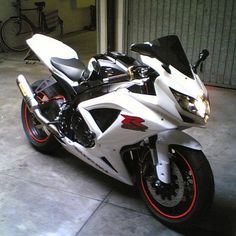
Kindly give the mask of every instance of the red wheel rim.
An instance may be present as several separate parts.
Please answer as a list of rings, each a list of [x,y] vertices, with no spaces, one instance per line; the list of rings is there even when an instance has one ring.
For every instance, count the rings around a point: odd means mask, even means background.
[[[191,173],[193,184],[193,195],[192,200],[189,206],[184,212],[177,215],[171,215],[164,212],[156,205],[154,200],[149,196],[149,191],[145,185],[143,178],[141,178],[141,187],[144,194],[148,202],[155,211],[163,216],[164,216],[171,219],[178,219],[183,217],[190,213],[192,210],[196,201],[197,193],[196,179],[194,175],[194,173],[190,165],[186,159],[178,152],[179,155],[187,166],[189,170]]]
[[[24,117],[26,128],[28,133],[32,139],[39,143],[42,143],[48,140],[49,136],[44,132],[45,133],[45,137],[37,137],[35,133],[37,132],[33,131],[29,121],[29,114],[30,116],[29,112],[30,113],[26,104],[25,103],[24,112]],[[36,127],[33,128],[36,129]]]
[[[25,103],[24,110],[24,116],[25,124],[27,131],[27,132],[33,140],[39,143],[43,143],[47,141],[49,137],[49,135],[48,135],[41,129],[36,128],[33,124],[33,122],[34,121],[30,120],[30,116],[33,116],[33,114],[31,114],[26,104]],[[41,92],[37,95],[37,99],[40,103],[44,102],[44,99],[48,100],[48,99],[47,95]]]

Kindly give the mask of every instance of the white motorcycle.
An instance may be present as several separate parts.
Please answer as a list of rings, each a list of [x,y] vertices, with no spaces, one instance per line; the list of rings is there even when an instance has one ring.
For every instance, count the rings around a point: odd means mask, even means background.
[[[178,37],[173,35],[160,38],[151,42],[131,45],[131,50],[140,54],[141,62],[129,56],[116,52],[109,52],[105,54],[97,55],[90,59],[87,68],[80,60],[76,52],[64,43],[40,34],[36,34],[26,41],[32,50],[50,70],[52,76],[45,80],[38,81],[30,85],[22,74],[17,77],[17,84],[23,96],[22,109],[22,121],[25,133],[32,146],[41,152],[50,153],[61,146],[79,158],[100,171],[128,185],[137,185],[142,197],[151,211],[159,220],[168,225],[179,227],[188,227],[197,221],[212,204],[214,192],[214,183],[212,171],[198,141],[182,131],[193,126],[202,127],[206,124],[210,114],[210,109],[207,91],[197,74],[197,69],[200,63],[204,61],[209,54],[206,49],[201,52],[198,60],[194,66],[190,66]]]

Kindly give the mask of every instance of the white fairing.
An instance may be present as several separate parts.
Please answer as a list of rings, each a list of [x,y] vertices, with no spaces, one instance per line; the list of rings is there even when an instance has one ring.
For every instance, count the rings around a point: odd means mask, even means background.
[[[65,59],[75,58],[79,58],[76,52],[71,48],[65,44],[53,38],[40,34],[35,34],[33,37],[27,40],[27,43],[45,65],[51,70],[53,70],[53,67],[50,61],[52,57],[57,57]]]
[[[159,89],[159,85],[161,88],[164,84],[165,87],[170,87],[177,91],[182,92],[180,93],[186,94],[194,98],[196,98],[200,95],[204,95],[203,94],[207,95],[207,91],[205,87],[197,75],[193,73],[195,78],[193,79],[190,78],[174,68],[174,67],[170,65],[171,74],[170,74],[163,69],[162,64],[158,59],[149,57],[147,56],[142,56],[141,54],[141,59],[144,63],[152,68],[157,71],[160,75],[156,81],[156,82],[155,86],[158,91]]]
[[[55,68],[51,63],[51,59],[52,57],[56,57],[64,59],[69,59],[74,58],[78,59],[78,56],[76,52],[72,48],[65,44],[53,38],[40,34],[35,34],[33,37],[27,40],[27,43],[29,46],[43,63],[55,74],[57,75],[65,81],[71,86],[78,86],[78,83],[73,81],[60,71]]]
[[[78,58],[78,56],[74,49],[73,49],[67,45],[53,38],[40,34],[35,34],[33,37],[27,40],[27,43],[30,47],[37,55],[42,62],[50,69],[51,69],[52,71],[53,67],[50,61],[52,57],[57,57],[65,59],[76,58]]]
[[[174,97],[169,88],[171,88],[183,94],[185,94],[193,98],[198,99],[196,98],[203,95],[207,98],[207,91],[204,85],[198,76],[193,72],[194,78],[190,78],[185,75],[170,65],[169,67],[172,73],[168,73],[162,66],[162,62],[157,59],[146,56],[141,55],[141,59],[144,63],[152,68],[159,73],[159,75],[154,84],[158,99],[159,103],[159,106],[169,114],[173,115],[177,119],[182,120],[177,108],[178,106]],[[183,126],[193,126],[192,124],[186,124]],[[181,122],[179,125],[182,126]],[[197,126],[195,123],[194,126]],[[201,126],[203,125],[198,125]]]
[[[85,101],[80,103],[77,108],[84,118],[91,131],[93,131],[96,135],[96,143],[94,147],[90,149],[83,147],[77,143],[64,147],[68,150],[78,156],[86,162],[109,175],[110,175],[119,180],[128,184],[133,184],[121,158],[120,153],[122,147],[134,144],[157,133],[157,131],[162,131],[176,128],[177,126],[168,120],[164,118],[166,116],[157,113],[143,104],[132,96],[134,94],[125,89],[121,89],[114,92],[109,93],[103,96]],[[90,112],[89,111],[97,108],[111,108],[121,110],[120,114],[112,125],[104,132],[102,132],[94,120]],[[147,130],[143,131],[138,130],[138,131],[129,129],[121,128],[124,120],[123,114],[134,117],[142,117],[144,126],[147,126]],[[116,171],[111,168],[101,160],[101,157],[105,157],[112,165],[116,170]],[[156,100],[154,105],[158,106],[158,102]]]

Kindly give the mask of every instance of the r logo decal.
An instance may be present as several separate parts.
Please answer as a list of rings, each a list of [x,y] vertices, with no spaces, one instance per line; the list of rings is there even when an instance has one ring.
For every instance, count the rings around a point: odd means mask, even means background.
[[[125,129],[129,129],[139,131],[144,131],[142,132],[147,131],[145,130],[149,128],[141,123],[145,122],[146,121],[139,117],[130,116],[121,114],[124,118],[124,120],[122,120],[122,125],[121,127]]]

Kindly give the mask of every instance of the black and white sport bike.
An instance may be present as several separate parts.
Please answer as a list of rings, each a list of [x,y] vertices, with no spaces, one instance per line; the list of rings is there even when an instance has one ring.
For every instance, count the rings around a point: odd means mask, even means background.
[[[209,164],[198,141],[186,134],[183,130],[192,127],[204,127],[210,115],[210,109],[207,91],[197,74],[197,67],[209,54],[206,49],[201,52],[198,60],[194,66],[190,66],[178,37],[173,35],[160,38],[150,42],[132,45],[131,50],[140,54],[141,62],[121,53],[113,52],[94,56],[85,67],[74,50],[61,42],[43,35],[37,34],[26,42],[34,52],[48,68],[52,74],[49,79],[38,81],[30,85],[22,74],[17,77],[17,84],[23,96],[22,109],[22,123],[28,139],[33,146],[41,152],[50,153],[61,146],[82,160],[106,174],[128,185],[137,185],[142,197],[151,211],[159,220],[168,225],[178,227],[188,227],[199,219],[206,211],[212,203],[214,192],[214,184],[213,175]]]

